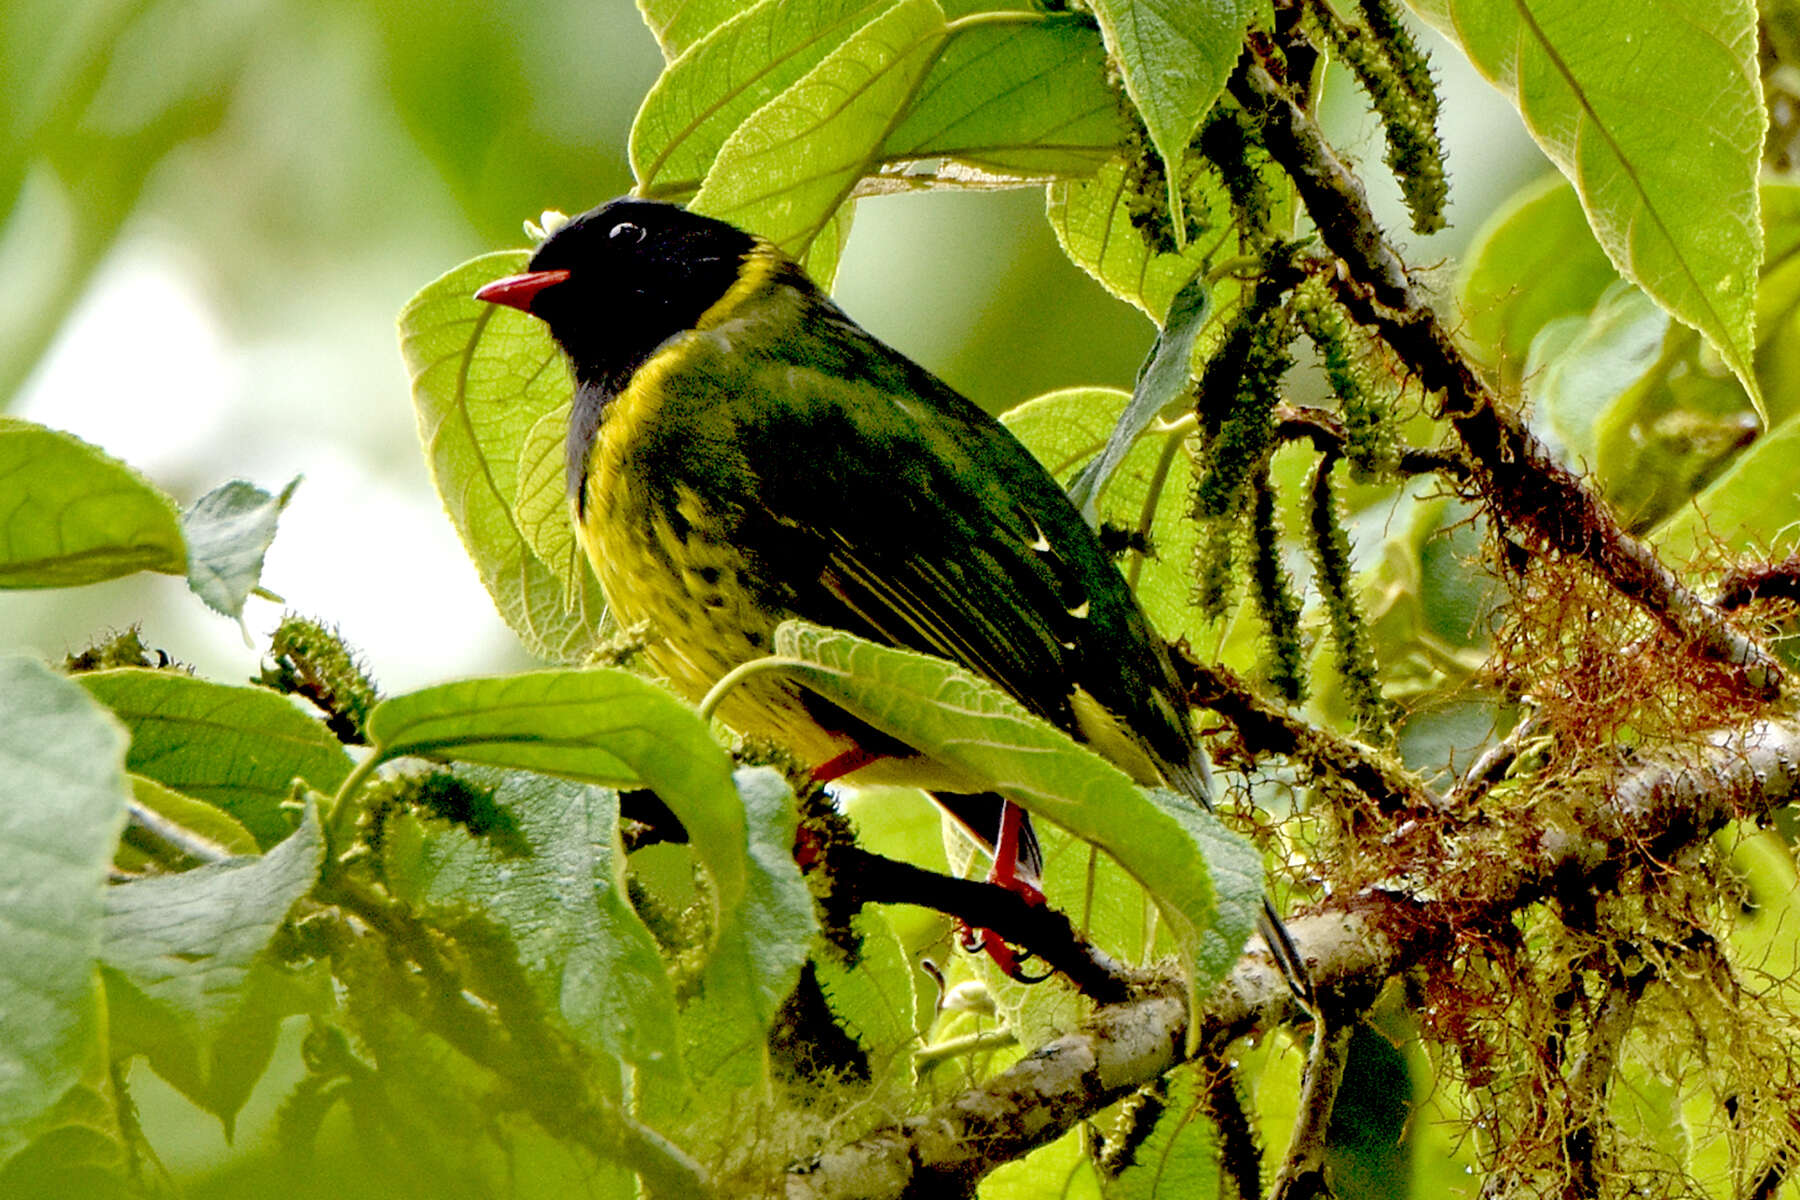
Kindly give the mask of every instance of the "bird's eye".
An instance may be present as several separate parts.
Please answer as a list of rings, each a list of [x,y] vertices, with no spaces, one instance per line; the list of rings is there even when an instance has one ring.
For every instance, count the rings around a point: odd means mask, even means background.
[[[612,227],[609,233],[609,239],[629,238],[633,243],[641,243],[646,235],[646,231],[642,226],[629,222],[621,222]]]

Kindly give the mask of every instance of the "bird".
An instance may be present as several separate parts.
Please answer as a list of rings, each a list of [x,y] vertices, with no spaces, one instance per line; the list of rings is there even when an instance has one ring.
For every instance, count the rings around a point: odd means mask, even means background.
[[[1111,556],[1053,476],[1000,422],[926,369],[861,328],[775,244],[724,222],[669,203],[628,196],[598,206],[551,229],[522,272],[484,284],[474,296],[541,320],[571,367],[574,388],[565,474],[576,534],[618,622],[648,626],[647,663],[693,702],[736,666],[772,653],[776,627],[792,617],[949,660],[997,685],[1034,714],[1093,748],[1143,785],[1166,785],[1210,809],[1210,768],[1170,658]],[[1041,860],[1028,817],[983,785],[869,725],[792,681],[765,672],[729,692],[716,711],[733,730],[782,742],[821,780],[922,787],[971,831],[994,858],[991,879],[1041,903]],[[1010,975],[1019,961],[977,931],[967,944],[983,944]]]

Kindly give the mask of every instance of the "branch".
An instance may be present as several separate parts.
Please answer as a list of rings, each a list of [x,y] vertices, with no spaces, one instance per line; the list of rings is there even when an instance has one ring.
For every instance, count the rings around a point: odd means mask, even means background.
[[[1120,1002],[1130,994],[1134,980],[1126,968],[1080,938],[1065,914],[995,884],[943,875],[847,844],[829,847],[832,877],[848,888],[852,903],[905,904],[928,908],[958,918],[971,928],[988,930],[1012,944],[1024,948],[1064,975],[1083,994],[1101,1004]]]
[[[1497,921],[1562,889],[1599,887],[1615,881],[1623,862],[1665,861],[1682,847],[1702,840],[1734,816],[1749,816],[1789,802],[1800,792],[1800,724],[1762,722],[1657,756],[1624,777],[1612,794],[1543,818],[1526,846],[1506,841],[1495,822],[1476,816],[1431,849],[1463,865],[1455,878],[1478,881],[1479,891],[1456,894],[1446,878],[1426,881],[1430,899],[1393,889],[1371,889],[1288,924],[1328,1011],[1349,1014],[1367,1006],[1387,979],[1417,964],[1446,962],[1455,950],[1454,931],[1470,921]],[[1171,983],[1170,990],[1097,1011],[1081,1029],[1048,1043],[990,1081],[921,1116],[905,1119],[793,1169],[785,1179],[787,1200],[838,1200],[966,1193],[988,1171],[1042,1146],[1183,1061],[1188,1009]],[[1253,1027],[1275,1024],[1293,1013],[1293,998],[1264,951],[1246,954],[1202,1006],[1201,1053],[1208,1056]]]
[[[1353,741],[1299,719],[1263,699],[1226,668],[1202,663],[1175,646],[1171,658],[1192,704],[1210,709],[1231,723],[1251,754],[1273,754],[1287,757],[1317,775],[1333,777],[1369,796],[1383,813],[1433,809],[1441,804],[1435,795],[1400,765]]]
[[[1720,612],[1684,586],[1645,543],[1627,533],[1610,510],[1511,412],[1505,410],[1415,288],[1372,214],[1359,181],[1337,157],[1314,122],[1260,63],[1249,59],[1231,80],[1232,95],[1250,112],[1260,117],[1266,147],[1294,184],[1324,243],[1345,268],[1322,271],[1354,318],[1380,334],[1417,373],[1426,390],[1439,394],[1439,416],[1450,420],[1474,462],[1491,510],[1505,524],[1535,533],[1550,549],[1587,560],[1611,585],[1708,658],[1742,667],[1749,686],[1771,695],[1779,688],[1781,669],[1765,650],[1726,622]]]
[[[1355,1025],[1346,1022],[1328,1025],[1321,1020],[1315,1030],[1296,1117],[1288,1148],[1271,1193],[1274,1200],[1296,1200],[1301,1197],[1331,1196],[1325,1177],[1325,1156],[1328,1126],[1348,1061],[1349,1040]]]

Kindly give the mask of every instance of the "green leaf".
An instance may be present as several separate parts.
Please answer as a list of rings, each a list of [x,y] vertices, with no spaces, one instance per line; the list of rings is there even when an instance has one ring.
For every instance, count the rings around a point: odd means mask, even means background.
[[[321,792],[332,793],[349,773],[351,763],[341,744],[317,721],[298,709],[287,697],[265,689],[212,683],[174,671],[127,668],[81,674],[76,681],[123,721],[132,734],[126,761],[130,770],[223,809],[268,849],[285,839],[295,825],[283,808],[298,777]]]
[[[640,13],[662,49],[666,60],[673,60],[718,27],[743,11],[743,0],[637,0]]]
[[[1132,396],[1098,455],[1078,472],[1068,487],[1069,496],[1092,525],[1097,525],[1097,499],[1140,436],[1161,413],[1190,389],[1194,346],[1210,313],[1208,284],[1203,275],[1196,275],[1173,299],[1167,319],[1139,372]]]
[[[687,1114],[688,1119],[718,1120],[720,1104],[716,1098],[727,1089],[766,1087],[768,1041],[783,1003],[791,993],[818,931],[812,896],[794,863],[795,815],[792,792],[777,773],[764,767],[739,771],[735,779],[745,809],[750,845],[747,886],[743,899],[730,911],[702,977],[698,995],[683,1009],[684,1059],[701,1097],[698,1111]],[[739,1139],[738,1130],[721,1129],[731,1143]]]
[[[295,832],[265,854],[209,864],[177,874],[146,877],[107,889],[103,962],[200,1034],[216,1027],[222,1017],[241,1002],[241,990],[252,961],[262,953],[296,901],[316,883],[323,856],[323,840],[312,806]]]
[[[940,659],[880,646],[845,633],[789,620],[776,630],[778,653],[798,661],[788,668],[801,683],[883,732],[949,766],[970,774],[1035,815],[1106,851],[1154,896],[1189,975],[1191,1001],[1224,976],[1252,929],[1261,904],[1261,861],[1255,849],[1170,792],[1155,800],[1117,768],[1026,711],[992,685]]]
[[[187,558],[176,504],[129,467],[74,436],[15,418],[0,417],[0,588],[70,587],[102,581],[144,570],[178,574],[185,572]]]
[[[860,950],[854,964],[846,965],[834,955],[821,954],[815,964],[819,982],[835,1017],[869,1056],[873,1080],[893,1078],[908,1063],[917,1040],[914,1022],[916,999],[913,985],[916,972],[890,921],[888,908],[868,905],[852,920]]]
[[[242,824],[219,808],[166,787],[156,781],[140,775],[130,775],[134,817],[141,813],[158,820],[175,830],[185,843],[202,848],[213,858],[255,854],[259,849],[255,839]],[[140,833],[135,824],[128,829],[115,857],[115,864],[127,870],[140,870],[149,859],[137,846]],[[148,842],[154,846],[158,841],[151,837]]]
[[[119,1003],[121,1028],[132,1031],[158,1071],[229,1126],[272,1051],[277,1017],[258,993],[269,982],[253,983],[252,971],[294,905],[316,882],[323,859],[323,839],[311,805],[299,828],[267,854],[211,864],[178,874],[150,877],[111,887],[106,894],[105,940],[100,959],[112,974],[108,991]]]
[[[793,856],[797,824],[793,792],[779,773],[764,767],[738,770],[733,779],[744,809],[749,845],[748,887],[719,940],[719,950],[708,963],[703,987],[715,995],[730,994],[761,1033],[768,1030],[793,987],[819,929],[812,897]]]
[[[426,455],[441,500],[500,613],[534,655],[555,662],[581,662],[592,648],[604,603],[584,559],[548,565],[534,553],[515,514],[526,438],[541,416],[569,403],[572,389],[565,365],[542,323],[522,313],[472,299],[479,285],[524,266],[525,251],[489,254],[463,264],[427,286],[409,302],[400,317],[402,352],[412,378],[413,399]]]
[[[1594,465],[1600,442],[1597,427],[1617,400],[1659,363],[1670,318],[1639,289],[1617,278],[1585,317],[1562,317],[1543,328],[1526,363],[1526,380],[1533,427],[1566,464],[1578,470]]]
[[[1154,1100],[1161,1112],[1147,1136],[1135,1147],[1131,1164],[1102,1188],[1106,1200],[1204,1200],[1219,1194],[1220,1172],[1216,1142],[1211,1124],[1201,1115],[1198,1079],[1199,1068],[1189,1067],[1164,1075],[1165,1093]]]
[[[1684,563],[1704,548],[1739,553],[1773,548],[1781,536],[1791,533],[1796,506],[1800,501],[1800,416],[1792,417],[1761,437],[1702,492],[1656,528],[1648,538],[1666,560]]]
[[[86,1200],[137,1200],[146,1194],[141,1187],[131,1187],[136,1146],[128,1148],[126,1135],[120,1126],[116,1092],[105,1072],[105,1064],[97,1061],[83,1081],[70,1088],[43,1117],[32,1141],[0,1166],[0,1194],[11,1200],[62,1200],[74,1196]]]
[[[856,201],[852,199],[845,201],[831,217],[819,235],[810,243],[802,260],[803,269],[818,287],[828,293],[832,288],[849,236],[855,213]]]
[[[1516,386],[1521,378],[1532,341],[1546,324],[1558,317],[1586,313],[1619,275],[1594,237],[1575,191],[1561,175],[1553,174],[1521,189],[1481,226],[1466,257],[1458,288],[1466,318],[1461,337],[1484,362],[1499,366],[1507,383]]]
[[[412,755],[547,773],[615,788],[650,788],[676,813],[713,881],[715,916],[733,911],[746,886],[744,814],[731,778],[731,760],[693,711],[667,691],[625,672],[613,670],[553,670],[445,684],[383,700],[370,714],[367,732],[381,759]]]
[[[630,159],[640,193],[663,195],[692,192],[706,175],[725,142],[748,117],[800,79],[885,8],[890,0],[761,0],[715,28],[669,65],[643,100],[630,133]]]
[[[1685,7],[1677,21],[1668,10],[1624,0],[1576,5],[1522,4],[1514,0],[1418,0],[1417,11],[1460,44],[1473,63],[1512,99],[1541,148],[1574,184],[1597,239],[1620,272],[1716,345],[1761,414],[1764,406],[1752,367],[1756,279],[1762,252],[1757,186],[1765,122],[1758,70],[1756,9],[1751,0]]]
[[[1181,253],[1153,253],[1132,221],[1126,201],[1127,164],[1116,159],[1102,166],[1093,179],[1052,184],[1047,193],[1047,217],[1066,255],[1114,295],[1138,307],[1161,326],[1176,295],[1204,266],[1210,248],[1203,242],[1190,243]]]
[[[1190,602],[1197,528],[1185,516],[1185,499],[1193,489],[1192,461],[1183,434],[1156,430],[1140,438],[1121,463],[1098,503],[1098,516],[1103,523],[1149,533],[1153,555],[1130,554],[1121,564],[1152,624],[1164,637],[1196,639],[1209,628]],[[1091,460],[1115,430],[1128,397],[1114,388],[1072,388],[1033,398],[1002,415],[1002,421],[1060,481],[1067,482],[1080,465]]]
[[[994,174],[1034,178],[1090,175],[1113,156],[1128,134],[1114,89],[1107,83],[1105,50],[1090,23],[1084,17],[1029,14],[1019,23],[978,24],[957,29],[880,151],[888,165],[945,157]]]
[[[945,17],[935,0],[899,0],[888,11],[859,30],[798,81],[741,123],[721,148],[690,208],[760,234],[797,256],[816,238],[861,178],[877,163],[881,144],[937,56],[945,36]]]
[[[1188,143],[1223,90],[1242,50],[1244,36],[1252,10],[1251,0],[1092,0],[1107,49],[1123,75],[1125,89],[1139,112],[1150,140],[1165,164],[1170,186],[1170,209],[1178,229],[1183,226],[1179,184]]]
[[[102,938],[104,893],[113,850],[126,815],[125,732],[74,683],[30,658],[0,658],[0,894],[7,898],[0,910],[0,1164],[13,1157],[44,1125],[44,1118],[95,1060],[102,1029],[94,967]]]
[[[572,402],[545,412],[529,429],[520,450],[517,500],[513,511],[518,529],[538,561],[546,565],[565,582],[564,604],[573,610],[580,604],[579,586],[591,586],[592,572],[576,536],[568,488],[566,446]]]
[[[602,788],[521,773],[477,770],[466,773],[469,782],[494,788],[494,799],[516,817],[530,854],[511,854],[459,827],[437,828],[414,819],[393,823],[384,847],[386,875],[398,899],[454,920],[472,911],[491,917],[510,939],[533,989],[584,1044],[657,1075],[666,1087],[676,1066],[675,997],[655,942],[624,896],[616,794]]]
[[[1049,1144],[1040,1146],[1023,1157],[1003,1164],[981,1180],[977,1193],[978,1200],[1039,1200],[1052,1196],[1062,1200],[1100,1200],[1101,1195],[1085,1131],[1077,1127]]]
[[[249,594],[259,585],[265,555],[276,534],[277,522],[301,480],[297,477],[275,496],[247,482],[234,480],[210,491],[182,514],[181,523],[189,554],[187,574],[190,589],[218,613],[240,620]]]

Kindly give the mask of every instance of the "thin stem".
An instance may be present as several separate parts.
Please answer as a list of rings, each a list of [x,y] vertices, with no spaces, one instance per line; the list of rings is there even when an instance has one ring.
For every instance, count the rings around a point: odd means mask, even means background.
[[[698,706],[698,714],[703,720],[710,721],[714,719],[716,709],[729,691],[747,679],[759,674],[781,671],[811,665],[802,660],[785,656],[767,656],[738,665],[720,678],[707,693]]]

